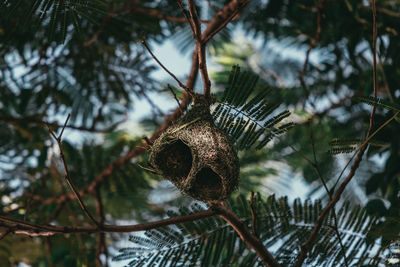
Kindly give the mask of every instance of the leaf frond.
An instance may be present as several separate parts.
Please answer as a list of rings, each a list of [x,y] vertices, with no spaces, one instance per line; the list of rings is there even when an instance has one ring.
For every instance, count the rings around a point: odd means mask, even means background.
[[[259,149],[263,148],[272,138],[282,134],[294,126],[294,123],[283,123],[283,121],[291,115],[288,110],[279,110],[280,103],[269,103],[268,98],[272,90],[268,88],[259,92],[255,90],[258,80],[258,76],[249,71],[241,72],[239,66],[233,66],[228,79],[228,83],[221,100],[216,106],[212,113],[216,123],[222,130],[226,132],[233,142],[237,145],[238,149],[248,149],[252,147]]]

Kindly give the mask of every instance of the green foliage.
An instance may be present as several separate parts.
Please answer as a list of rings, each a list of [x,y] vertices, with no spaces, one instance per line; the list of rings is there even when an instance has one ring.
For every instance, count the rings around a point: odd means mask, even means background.
[[[49,42],[56,41],[60,43],[64,43],[69,32],[68,27],[72,26],[78,31],[82,31],[87,21],[97,24],[100,22],[100,17],[107,14],[107,1],[103,0],[86,0],[88,1],[72,0],[65,1],[57,0],[49,0],[43,1],[37,0],[31,1],[19,0],[15,1],[1,0],[0,7],[3,11],[4,18],[6,21],[15,23],[14,27],[15,31],[26,32],[38,29],[44,29]]]
[[[333,154],[350,153],[357,149],[357,148],[361,143],[362,145],[362,140],[357,140],[359,139],[353,140],[341,140],[337,138],[335,138],[328,144],[332,147],[331,148],[328,152],[328,153]]]
[[[54,122],[50,128],[57,132],[69,112],[72,117],[64,134],[63,147],[73,182],[80,189],[84,189],[95,180],[100,172],[141,142],[140,138],[129,138],[116,128],[129,112],[143,108],[135,101],[140,98],[152,99],[153,94],[159,92],[152,59],[145,54],[138,43],[145,36],[150,45],[170,39],[182,51],[189,51],[194,42],[188,24],[166,20],[162,15],[184,18],[175,0],[156,1],[92,0],[0,0],[0,211],[2,215],[42,224],[82,225],[88,222],[73,199],[59,208],[57,201],[41,205],[41,200],[56,199],[71,192],[63,186],[63,168],[53,142],[43,122]],[[218,126],[228,133],[240,150],[241,172],[240,192],[248,192],[269,187],[269,191],[280,192],[280,187],[272,187],[267,176],[275,176],[283,188],[292,183],[294,174],[315,188],[321,187],[321,182],[310,161],[314,161],[327,183],[341,171],[342,155],[332,157],[328,150],[333,154],[354,151],[360,144],[369,125],[370,104],[378,108],[374,121],[374,130],[400,110],[400,63],[399,2],[391,0],[376,1],[378,25],[377,52],[377,81],[379,98],[369,97],[372,93],[372,13],[369,1],[326,1],[321,11],[321,24],[317,25],[318,8],[315,1],[254,0],[206,45],[211,56],[207,62],[218,63],[212,78],[212,89],[219,100],[213,111]],[[355,206],[354,202],[338,208],[339,228],[350,265],[378,266],[385,263],[385,250],[370,262],[377,248],[389,247],[400,234],[399,216],[400,212],[400,163],[399,119],[395,118],[369,141],[368,164],[362,164],[345,194],[366,202],[365,210]],[[124,249],[116,259],[156,260],[160,264],[185,265],[187,260],[204,265],[256,266],[259,262],[257,257],[221,219],[211,218],[197,222],[150,231],[144,236],[131,237],[137,247]],[[139,167],[148,160],[143,156],[118,167],[101,185],[106,222],[113,223],[117,219],[148,221],[163,213],[166,207],[172,208],[189,203],[188,197],[176,198],[172,186],[161,192],[152,190],[159,180]],[[289,206],[286,199],[267,199],[257,196],[255,202],[259,235],[282,264],[290,266],[308,235],[322,206],[318,203],[296,201]],[[97,235],[55,236],[44,239],[7,235],[0,243],[0,266],[18,265],[24,262],[33,266],[95,266]],[[307,266],[341,266],[344,260],[333,229],[333,219],[330,213],[310,255]],[[229,1],[196,1],[200,18],[208,20]],[[228,204],[251,229],[251,216],[248,201],[241,196]],[[316,36],[319,25],[321,32],[310,56],[304,75],[305,87],[299,85],[299,74],[303,72],[304,55]],[[84,202],[92,213],[96,214],[94,195],[84,195]],[[149,130],[154,130],[164,118],[145,118]],[[149,203],[154,195],[165,197],[165,191],[175,196],[156,204]],[[198,205],[169,215],[187,214],[205,208]],[[111,248],[119,238],[110,235],[105,239]],[[287,120],[296,121],[297,125],[281,136],[291,125]],[[128,129],[135,135],[136,125]],[[278,135],[280,141],[268,142]],[[110,130],[111,134],[100,133],[104,129]],[[359,194],[364,189],[368,199]],[[293,175],[286,176],[281,168]],[[240,65],[244,71],[231,65]],[[358,190],[351,188],[357,183]]]
[[[279,104],[275,103],[271,103],[267,100],[270,93],[268,89],[254,95],[254,91],[258,77],[250,72],[241,73],[239,66],[234,66],[229,77],[228,84],[223,96],[212,114],[216,121],[216,125],[226,132],[239,149],[248,149],[252,147],[259,149],[263,148],[272,138],[280,135],[293,126],[293,123],[282,123],[281,121],[289,116],[290,112],[286,110],[280,112],[276,112]],[[275,112],[277,114],[271,115]]]
[[[146,236],[136,235],[131,236],[130,240],[135,246],[120,249],[119,254],[113,259],[118,261],[129,260],[128,266],[216,266],[220,265],[249,266],[261,266],[262,264],[256,254],[244,245],[235,231],[225,222],[217,217],[212,217],[194,222],[165,227],[144,232]],[[307,239],[322,208],[319,200],[313,203],[309,201],[301,202],[298,198],[290,205],[287,198],[277,199],[273,196],[262,198],[258,193],[254,200],[254,208],[256,216],[256,227],[258,235],[267,247],[273,250],[273,254],[283,266],[290,266],[295,263],[299,249]],[[337,211],[338,221],[338,228],[344,242],[346,257],[352,266],[358,266],[368,263],[376,265],[384,260],[382,256],[373,254],[380,246],[376,243],[366,244],[364,237],[365,233],[377,222],[374,218],[367,215],[365,210],[359,207],[350,208],[349,204],[345,204]],[[339,266],[343,264],[343,255],[333,228],[333,214],[331,213],[323,222],[321,233],[314,245],[306,262],[307,266]],[[244,196],[240,196],[229,201],[228,206],[240,217],[247,227],[251,228],[252,217],[250,203]],[[177,212],[169,212],[169,216],[175,216],[188,214],[203,210],[204,206],[195,202],[190,208],[182,208]]]
[[[356,99],[354,100],[359,101],[368,104],[372,106],[379,107],[396,112],[400,112],[400,105],[396,103],[392,103],[379,98],[377,98],[372,96],[362,97],[364,96],[359,96],[354,98]]]

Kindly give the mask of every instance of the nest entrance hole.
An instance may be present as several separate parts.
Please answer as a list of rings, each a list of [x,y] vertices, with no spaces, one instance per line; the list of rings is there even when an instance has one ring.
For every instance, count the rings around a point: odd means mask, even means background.
[[[172,142],[164,146],[161,150],[157,155],[155,162],[159,167],[162,172],[167,175],[177,177],[187,177],[192,167],[192,154],[190,149],[185,143],[178,139],[178,140]]]
[[[205,167],[198,172],[195,178],[195,180],[192,189],[193,193],[197,195],[201,195],[206,198],[211,200],[220,198],[223,189],[222,184],[221,177],[210,168],[209,167]]]

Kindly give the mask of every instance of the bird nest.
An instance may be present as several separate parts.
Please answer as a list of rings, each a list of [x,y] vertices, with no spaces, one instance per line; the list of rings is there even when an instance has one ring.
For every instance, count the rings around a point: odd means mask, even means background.
[[[239,177],[239,162],[237,154],[225,133],[215,126],[209,108],[211,103],[203,96],[196,96],[192,107],[187,114],[170,127],[154,142],[150,158],[150,162],[154,168],[183,192],[195,198],[203,201],[216,200],[222,200],[227,198],[233,190],[237,188]]]

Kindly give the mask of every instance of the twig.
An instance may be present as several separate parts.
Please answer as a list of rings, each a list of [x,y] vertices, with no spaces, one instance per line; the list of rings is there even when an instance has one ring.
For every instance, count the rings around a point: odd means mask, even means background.
[[[318,176],[323,185],[323,186],[327,193],[331,202],[332,199],[332,194],[327,185],[325,181],[319,168],[318,159],[317,161],[315,145],[314,133],[312,129],[311,120],[310,122],[310,136],[312,147],[314,162],[314,164],[311,164]],[[343,243],[342,238],[338,229],[338,221],[336,211],[334,206],[332,209],[334,221],[334,230],[338,238],[339,244],[341,248],[341,251],[343,255],[344,261],[345,266],[348,267],[349,265],[346,255],[346,251],[344,246]]]
[[[394,100],[390,90],[387,79],[383,65],[380,59],[380,57],[378,57],[378,65],[377,65],[380,70],[381,71],[384,84],[384,88],[388,97],[391,103],[392,102],[393,104]]]
[[[64,168],[65,172],[65,176],[64,177],[71,190],[72,190],[82,209],[87,216],[98,226],[100,226],[100,225],[94,218],[90,213],[84,204],[81,198],[79,193],[73,184],[70,178],[68,167],[66,163],[66,162],[62,148],[62,144],[61,141],[64,130],[69,120],[70,116],[70,114],[68,114],[67,118],[61,131],[61,132],[58,137],[56,136],[49,126],[48,129],[50,134],[56,141],[60,150],[60,155]]]
[[[196,46],[197,54],[199,58],[199,67],[202,78],[204,90],[204,95],[209,98],[211,97],[211,82],[208,76],[207,66],[206,61],[206,55],[205,44],[201,37],[200,20],[197,13],[195,5],[193,0],[188,0],[188,4],[191,24],[193,25],[192,29],[195,41],[196,41]]]
[[[51,236],[57,234],[80,234],[84,233],[88,234],[95,233],[118,233],[144,231],[157,228],[173,224],[177,224],[190,222],[213,216],[217,213],[213,209],[209,208],[210,209],[199,212],[193,214],[180,216],[147,223],[132,225],[127,225],[121,226],[104,224],[103,227],[89,226],[64,226],[42,225],[32,223],[12,218],[10,218],[0,215],[0,221],[10,224],[15,228],[11,231],[16,234],[22,234],[30,236]]]
[[[179,86],[185,90],[189,90],[189,88],[182,83],[178,78],[163,65],[152,52],[148,46],[146,40],[144,39],[141,41],[144,46],[146,49],[157,63],[179,84]]]
[[[51,222],[57,218],[63,209],[65,205],[65,202],[61,202],[63,203],[59,203],[56,208],[50,215],[46,220],[45,224],[50,224]]]
[[[188,13],[184,7],[181,1],[179,0],[177,0],[177,3],[181,10],[184,15],[184,16],[192,31],[193,33],[194,31],[194,27],[193,23],[190,18]]]
[[[254,192],[252,191],[250,195],[250,208],[252,219],[252,226],[253,232],[255,236],[258,236],[257,232],[256,223],[256,216],[254,208]]]
[[[100,267],[103,265],[100,259],[101,254],[104,254],[105,258],[105,264],[104,266],[108,266],[107,259],[108,261],[108,253],[105,241],[105,233],[99,233],[98,235],[96,253],[96,265]],[[103,226],[105,221],[104,211],[104,207],[102,201],[102,197],[99,185],[95,191],[96,209],[97,215],[99,218],[99,222],[101,226]]]
[[[47,125],[51,127],[52,128],[60,128],[64,127],[61,125],[56,122],[50,122],[44,121],[38,118],[33,116],[23,117],[18,118],[9,116],[4,116],[0,115],[0,121],[3,121],[12,124],[30,124]],[[110,131],[123,122],[126,121],[126,117],[122,120],[117,122],[106,128],[102,129],[96,129],[93,127],[76,126],[72,125],[68,125],[64,128],[66,128],[83,131],[105,133]]]
[[[325,3],[325,0],[320,0],[317,6],[317,29],[313,39],[310,44],[306,52],[306,56],[303,65],[301,73],[299,75],[299,79],[302,87],[308,96],[308,88],[305,82],[304,77],[306,73],[310,54],[319,41],[322,33],[322,11],[324,7]]]
[[[241,220],[237,216],[237,215],[223,205],[219,204],[209,207],[214,210],[218,215],[231,225],[233,229],[237,232],[239,236],[249,247],[253,248],[266,266],[275,267],[279,267],[281,266],[275,259],[268,251],[260,239],[253,235]]]
[[[250,1],[251,0],[233,0],[223,7],[214,17],[207,26],[207,27],[202,34],[202,38],[201,38],[205,43],[207,42],[228,24],[232,18],[246,6]]]
[[[219,32],[224,28],[228,25],[227,24],[231,22],[237,15],[241,10],[242,9],[237,9],[227,18],[226,18],[224,22],[216,29],[210,34],[207,37],[207,38],[202,41],[205,43],[206,43],[211,39]]]
[[[377,95],[377,81],[376,68],[377,62],[376,57],[377,59],[376,48],[377,30],[376,15],[376,11],[375,0],[372,0],[372,4],[373,22],[373,65],[373,83],[374,97],[378,96]],[[370,122],[373,118],[373,113],[370,118]]]
[[[352,165],[350,170],[347,176],[337,190],[334,195],[332,199],[328,204],[322,211],[319,216],[315,225],[306,243],[301,250],[297,261],[294,267],[301,267],[306,257],[308,252],[311,248],[313,242],[319,231],[326,216],[339,200],[344,190],[348,184],[352,179],[354,177],[355,173],[359,166],[363,156],[368,146],[368,140],[378,131],[376,131],[371,135],[372,130],[373,126],[373,120],[375,113],[376,108],[377,107],[373,106],[371,111],[369,123],[369,128],[366,135],[366,139],[360,148],[356,158]],[[376,97],[377,93],[376,82],[376,38],[377,34],[376,21],[376,15],[375,0],[372,0],[373,24],[373,80],[374,96]],[[397,116],[398,112],[394,115]]]
[[[4,239],[7,235],[13,231],[13,228],[11,227],[9,228],[5,231],[0,234],[0,240]]]
[[[183,111],[180,106],[180,103],[174,91],[173,92],[173,88],[168,84],[167,86],[170,91],[174,97],[174,98],[177,103],[178,107],[180,110],[183,115]]]

